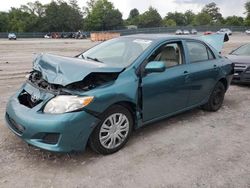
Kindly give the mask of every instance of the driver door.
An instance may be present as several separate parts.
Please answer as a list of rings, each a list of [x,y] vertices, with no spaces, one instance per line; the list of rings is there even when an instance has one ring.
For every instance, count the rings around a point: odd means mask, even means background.
[[[187,86],[186,77],[188,73],[187,66],[188,66],[185,62],[185,58],[184,54],[183,45],[181,41],[174,41],[176,42],[167,43],[163,45],[156,49],[154,53],[147,59],[147,62],[156,61],[160,61],[164,62],[166,68],[163,72],[148,73],[142,77],[142,96],[143,122],[145,122],[172,114],[182,110],[186,108],[188,103],[189,92]]]

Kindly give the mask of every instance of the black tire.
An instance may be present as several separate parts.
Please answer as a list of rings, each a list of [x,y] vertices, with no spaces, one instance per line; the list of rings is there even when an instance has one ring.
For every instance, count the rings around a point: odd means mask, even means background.
[[[204,106],[203,104],[202,108],[207,111],[211,111],[213,112],[218,111],[221,107],[223,103],[226,90],[224,84],[222,82],[218,82],[215,86],[213,91],[210,96],[208,101]]]
[[[131,133],[132,129],[134,123],[133,118],[130,111],[126,108],[120,105],[114,105],[107,109],[101,116],[101,120],[92,133],[89,139],[89,144],[92,150],[98,153],[105,155],[114,153],[121,149],[127,142]],[[117,147],[109,149],[109,148],[103,146],[100,139],[102,132],[101,134],[101,129],[104,124],[108,119],[110,117],[115,114],[121,114],[125,115],[127,119],[126,120],[128,123],[128,129],[125,137]],[[114,141],[116,143],[118,138],[115,138]],[[116,133],[111,133],[114,134]]]

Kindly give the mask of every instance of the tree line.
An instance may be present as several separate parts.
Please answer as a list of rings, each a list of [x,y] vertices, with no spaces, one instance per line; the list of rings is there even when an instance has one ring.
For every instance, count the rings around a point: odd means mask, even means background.
[[[165,17],[161,17],[161,16],[155,7],[150,7],[145,12],[141,13],[135,8],[131,10],[127,19],[123,20],[121,12],[115,8],[113,4],[107,0],[89,0],[86,7],[80,8],[78,4],[77,0],[71,0],[67,1],[61,0],[55,0],[57,1],[52,1],[48,4],[42,4],[40,1],[30,2],[25,5],[22,5],[18,8],[12,8],[7,12],[0,12],[0,32],[34,32],[73,31],[81,30],[90,31],[97,31],[119,29],[125,28],[125,26],[131,25],[135,25],[142,28],[151,27],[158,27],[163,26],[167,27],[172,26],[200,26],[207,25],[250,26],[250,0],[245,3],[246,14],[245,18],[237,16],[231,16],[224,18],[220,12],[220,9],[216,3],[212,2],[204,6],[200,13],[196,14],[190,10],[186,11],[185,13],[177,12],[168,12]]]

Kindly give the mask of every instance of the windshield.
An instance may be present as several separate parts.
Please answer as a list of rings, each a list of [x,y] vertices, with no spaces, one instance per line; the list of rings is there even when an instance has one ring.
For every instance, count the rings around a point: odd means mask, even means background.
[[[231,53],[233,55],[239,55],[246,56],[250,56],[250,45],[248,44],[249,45],[245,45],[240,47]]]
[[[141,39],[120,37],[120,38],[113,39],[102,43],[88,50],[80,55],[79,58],[87,59],[98,62],[117,67],[126,67],[133,63],[152,42],[151,40],[147,40]]]

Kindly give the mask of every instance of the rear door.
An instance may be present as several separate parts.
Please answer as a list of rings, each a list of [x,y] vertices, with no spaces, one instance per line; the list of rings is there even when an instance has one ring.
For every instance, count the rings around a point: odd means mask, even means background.
[[[209,96],[211,91],[215,85],[217,81],[219,74],[219,66],[218,61],[210,48],[204,43],[199,41],[193,40],[187,40],[185,46],[186,52],[188,57],[187,60],[189,65],[189,69],[188,70],[189,74],[187,80],[188,87],[190,91],[190,95],[189,99],[188,106],[192,106],[197,105],[205,101],[206,101]]]

